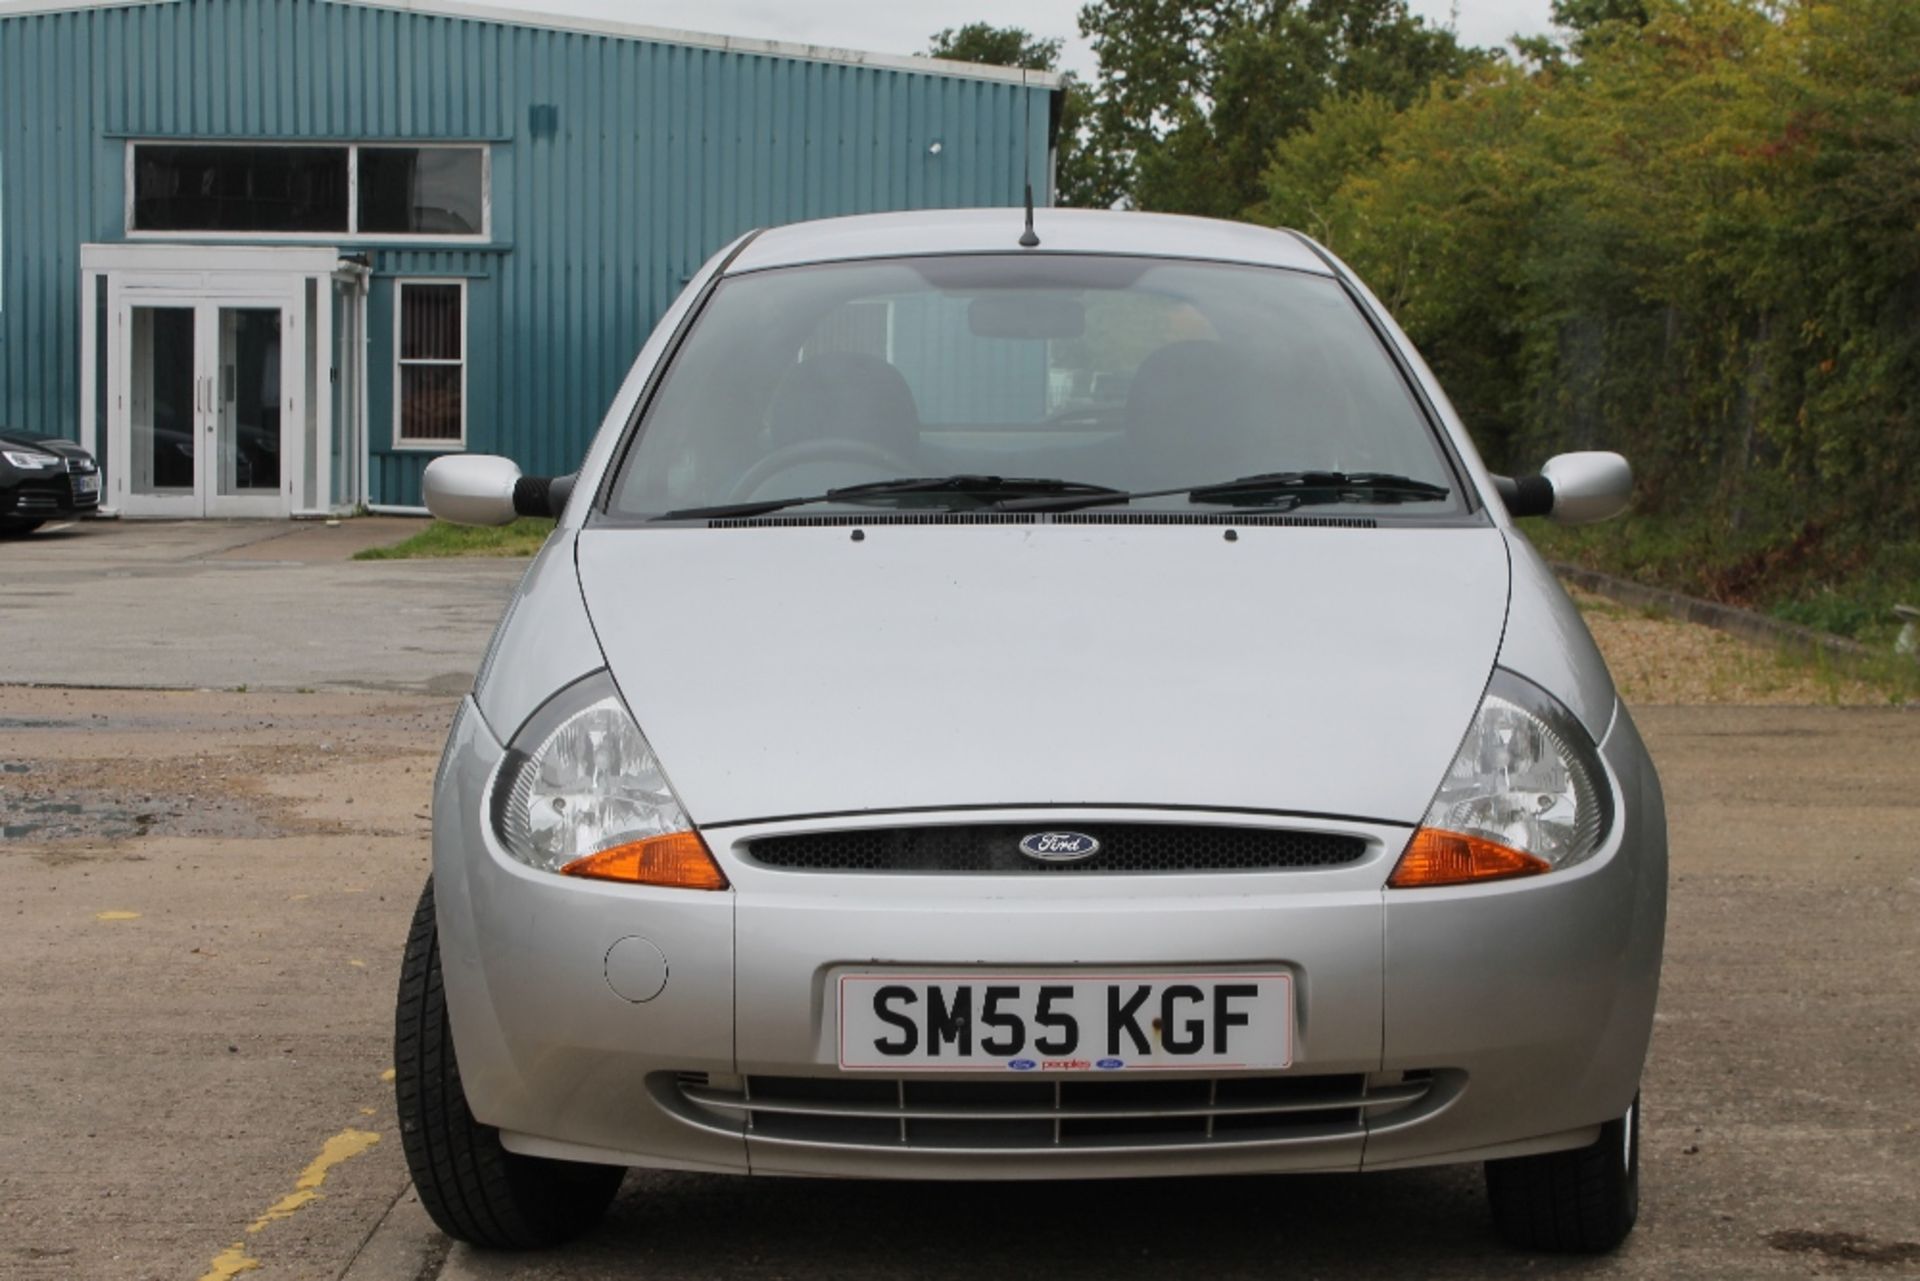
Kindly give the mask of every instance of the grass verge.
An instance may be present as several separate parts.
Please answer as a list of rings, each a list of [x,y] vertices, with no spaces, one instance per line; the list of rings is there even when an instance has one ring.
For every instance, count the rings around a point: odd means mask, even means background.
[[[436,520],[423,530],[394,545],[364,549],[355,554],[355,559],[366,560],[465,557],[528,557],[538,551],[556,523],[551,519],[521,518],[506,526],[490,527],[460,526]]]
[[[1564,528],[1542,521],[1526,521],[1526,532],[1545,556],[1702,598],[1743,607],[1889,651],[1901,626],[1891,607],[1903,603],[1920,606],[1920,539],[1893,542],[1852,537],[1818,525],[1740,532],[1720,520],[1633,515],[1623,519],[1579,528]]]
[[[1861,643],[1875,653],[1837,665],[1828,652],[1785,649],[1768,653],[1763,665],[1732,663],[1733,650],[1712,664],[1727,687],[1766,696],[1791,689],[1793,699],[1818,691],[1821,701],[1859,703],[1867,690],[1894,704],[1920,702],[1920,663],[1892,650],[1901,625],[1892,608],[1897,603],[1920,604],[1920,542],[1861,542],[1812,524],[1796,529],[1736,531],[1717,519],[1635,515],[1597,525],[1566,529],[1543,521],[1525,521],[1525,531],[1544,555],[1642,583],[1745,608]],[[1583,596],[1581,605],[1593,621],[1630,608]],[[1629,611],[1651,619],[1654,614],[1638,609]]]

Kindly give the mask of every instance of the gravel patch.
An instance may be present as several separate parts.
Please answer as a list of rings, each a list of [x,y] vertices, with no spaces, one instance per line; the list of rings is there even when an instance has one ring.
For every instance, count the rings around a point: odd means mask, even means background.
[[[1622,697],[1630,704],[1693,705],[1780,705],[1887,706],[1896,699],[1884,687],[1819,667],[1814,660],[1799,658],[1651,610],[1638,609],[1578,590],[1571,592],[1607,662]]]

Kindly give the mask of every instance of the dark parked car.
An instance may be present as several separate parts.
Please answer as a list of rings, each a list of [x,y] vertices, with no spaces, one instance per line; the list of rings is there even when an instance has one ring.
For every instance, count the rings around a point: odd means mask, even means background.
[[[92,455],[71,441],[0,428],[0,533],[30,532],[48,520],[96,511],[100,502],[100,473]]]

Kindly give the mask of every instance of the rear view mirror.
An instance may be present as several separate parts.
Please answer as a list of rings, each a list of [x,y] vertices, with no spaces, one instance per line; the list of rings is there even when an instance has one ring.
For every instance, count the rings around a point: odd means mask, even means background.
[[[434,459],[426,468],[423,486],[426,506],[435,517],[457,524],[493,526],[509,524],[517,517],[560,517],[567,503],[578,473],[557,477],[522,476],[516,463],[503,457],[484,455],[449,455]]]
[[[1013,291],[985,295],[974,299],[968,310],[969,329],[974,337],[1024,340],[1077,339],[1085,334],[1085,307],[1080,301],[1053,293]]]
[[[440,456],[429,463],[424,474],[423,489],[426,506],[436,518],[458,524],[488,526],[506,525],[516,518],[514,491],[522,476],[516,463],[503,457],[465,454]]]
[[[1632,470],[1626,459],[1616,452],[1584,451],[1558,455],[1547,461],[1538,475],[1518,478],[1495,477],[1497,491],[1513,518],[1546,515],[1562,525],[1578,525],[1605,520],[1624,511],[1632,496]]]

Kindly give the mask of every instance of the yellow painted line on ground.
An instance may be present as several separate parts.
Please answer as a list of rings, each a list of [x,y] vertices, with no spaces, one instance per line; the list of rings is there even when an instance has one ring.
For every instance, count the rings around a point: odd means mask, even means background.
[[[333,1167],[364,1152],[379,1141],[380,1136],[374,1132],[349,1128],[327,1140],[319,1156],[307,1166],[296,1182],[295,1191],[284,1197],[247,1227],[248,1233],[256,1233],[269,1223],[289,1216],[304,1205],[320,1197],[319,1189]]]
[[[240,1242],[221,1252],[213,1259],[211,1268],[199,1281],[226,1281],[240,1274],[261,1267],[259,1261],[246,1255]]]
[[[291,1216],[304,1206],[324,1195],[319,1190],[334,1167],[366,1151],[379,1141],[380,1135],[371,1131],[349,1128],[327,1139],[319,1155],[302,1171],[292,1192],[283,1197],[246,1227],[247,1234],[256,1234],[271,1223]],[[244,1242],[236,1242],[214,1257],[209,1270],[199,1281],[224,1281],[262,1265],[246,1253]]]
[[[141,914],[137,912],[124,910],[109,910],[100,912],[95,915],[96,920],[105,922],[126,921],[139,919]]]

